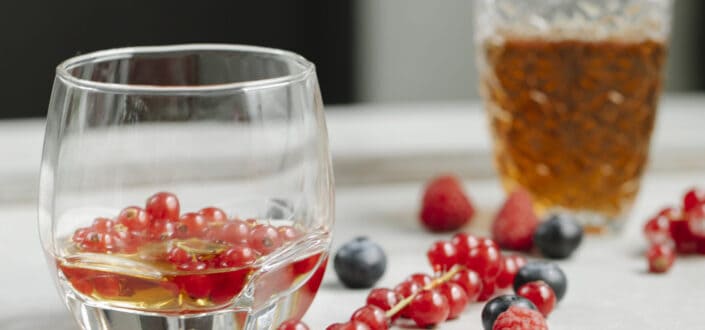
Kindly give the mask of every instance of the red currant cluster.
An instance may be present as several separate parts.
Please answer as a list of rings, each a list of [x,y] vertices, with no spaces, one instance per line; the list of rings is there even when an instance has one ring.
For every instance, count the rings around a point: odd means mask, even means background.
[[[95,219],[91,226],[76,230],[72,240],[81,252],[134,254],[145,245],[175,240],[167,254],[167,260],[181,270],[200,270],[209,266],[222,267],[236,267],[251,264],[259,256],[269,254],[287,242],[299,237],[300,233],[296,228],[289,226],[276,227],[265,224],[260,224],[254,219],[243,220],[236,218],[229,219],[224,211],[215,207],[207,207],[195,212],[180,214],[179,200],[173,193],[161,192],[148,198],[145,209],[137,206],[131,206],[122,210],[115,220],[102,217]],[[221,252],[213,259],[213,251]]]
[[[494,295],[497,290],[509,288],[514,283],[514,279],[520,268],[528,262],[524,257],[516,255],[503,256],[497,244],[490,239],[459,233],[452,237],[451,241],[439,241],[432,244],[427,253],[428,259],[436,275],[432,276],[420,273],[413,274],[392,289],[386,288],[375,288],[369,293],[365,305],[354,312],[348,322],[329,325],[326,330],[382,330],[387,329],[401,318],[409,319],[422,328],[428,328],[450,319],[457,318],[469,303],[485,301]],[[542,281],[532,282],[521,286],[517,293],[532,301],[544,315],[548,315],[555,305],[556,297],[551,288]],[[281,325],[278,330],[301,329],[308,329],[302,322],[291,321]]]
[[[254,268],[257,259],[300,237],[302,233],[292,226],[277,227],[250,219],[230,218],[221,208],[207,207],[198,211],[180,214],[179,200],[173,193],[161,192],[152,196],[147,200],[145,208],[131,206],[122,210],[115,219],[96,218],[91,226],[76,230],[72,238],[72,249],[78,252],[109,254],[146,263],[165,271],[162,279],[145,279],[130,275],[85,268],[63,261],[59,261],[59,266],[66,277],[76,290],[86,295],[112,299],[119,296],[124,300],[150,288],[164,297],[172,298],[181,303],[186,298],[177,298],[182,294],[190,300],[208,299],[195,305],[222,304],[230,300],[242,290]],[[296,277],[307,274],[316,266],[321,254],[294,261],[288,268],[287,281],[279,280],[279,286],[285,288],[292,283]],[[181,305],[173,307],[179,309]]]
[[[705,191],[694,188],[684,194],[682,207],[668,207],[663,209],[645,223],[643,230],[646,238],[650,245],[646,254],[649,265],[649,271],[655,273],[663,273],[669,270],[673,264],[677,254],[700,254],[705,255]]]

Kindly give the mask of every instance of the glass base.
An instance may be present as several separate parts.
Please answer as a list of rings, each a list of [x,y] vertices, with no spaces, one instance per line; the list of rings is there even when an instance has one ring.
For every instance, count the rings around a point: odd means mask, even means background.
[[[106,308],[91,305],[76,297],[69,295],[66,299],[67,304],[77,322],[85,330],[221,330],[225,329],[232,330],[260,330],[275,329],[276,325],[284,321],[285,315],[282,311],[289,311],[291,302],[286,296],[254,312],[246,311],[231,311],[189,315],[165,315],[141,313],[137,311]]]
[[[617,217],[606,216],[606,215],[592,211],[582,210],[572,210],[561,208],[551,208],[544,214],[559,213],[567,213],[573,215],[578,223],[582,225],[586,234],[600,235],[609,234],[615,234],[620,232],[624,225],[626,220],[626,215],[621,215]]]

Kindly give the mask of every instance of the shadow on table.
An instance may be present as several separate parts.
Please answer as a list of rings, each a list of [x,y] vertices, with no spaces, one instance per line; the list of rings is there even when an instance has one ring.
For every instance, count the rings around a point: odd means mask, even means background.
[[[68,313],[59,313],[51,314],[28,314],[18,315],[7,318],[0,318],[0,328],[7,330],[36,330],[41,329],[64,330],[79,330],[78,326]]]

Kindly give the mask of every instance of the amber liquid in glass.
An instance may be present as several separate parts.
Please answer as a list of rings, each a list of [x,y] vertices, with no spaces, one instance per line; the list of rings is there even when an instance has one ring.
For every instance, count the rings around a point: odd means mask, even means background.
[[[67,250],[72,256],[56,259],[57,266],[66,282],[79,294],[89,299],[118,307],[154,313],[173,314],[189,314],[220,310],[234,302],[242,293],[258,269],[256,265],[243,267],[195,270],[178,270],[164,260],[165,247],[174,242],[161,242],[142,246],[133,254],[121,254],[77,253],[72,243],[67,244]],[[292,310],[292,316],[301,317],[311,303],[320,285],[325,269],[326,259],[319,265],[320,258],[326,258],[325,253],[315,253],[306,257],[293,260],[260,275],[253,289],[252,307],[256,307],[264,303],[274,295],[298,285],[302,286],[291,295],[296,296],[300,304]],[[218,251],[218,243],[209,242],[201,245],[212,250],[214,254]],[[209,252],[204,249],[204,255]]]
[[[650,137],[653,129],[667,48],[663,42],[650,40],[636,41],[614,39],[601,41],[557,40],[507,38],[500,43],[484,43],[486,67],[482,82],[494,141],[495,161],[505,187],[508,191],[519,185],[532,193],[539,212],[556,208],[601,215],[605,220],[605,224],[585,224],[588,229],[593,225],[598,229],[602,225],[609,226],[611,221],[617,221],[631,205],[638,191],[640,179],[648,158]]]

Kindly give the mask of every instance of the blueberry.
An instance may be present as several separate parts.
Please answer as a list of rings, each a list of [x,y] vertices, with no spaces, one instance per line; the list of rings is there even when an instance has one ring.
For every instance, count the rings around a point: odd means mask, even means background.
[[[542,261],[532,261],[520,268],[515,277],[513,285],[514,291],[517,292],[520,287],[529,282],[541,280],[550,286],[553,290],[556,296],[557,300],[561,300],[565,294],[567,289],[567,279],[563,271],[556,264]]]
[[[515,295],[503,295],[495,298],[486,303],[481,313],[483,328],[486,330],[492,330],[494,322],[501,313],[505,311],[511,306],[518,306],[528,308],[533,310],[537,310],[536,306],[526,298]]]
[[[387,258],[381,247],[377,244],[365,237],[358,237],[342,246],[337,252],[334,259],[334,268],[339,278],[344,285],[350,288],[370,288],[381,278],[386,269]]]
[[[539,225],[534,234],[534,243],[538,248],[542,255],[548,258],[559,259],[568,258],[575,251],[582,241],[583,233],[583,229],[571,215],[567,214],[553,214],[545,221]]]

